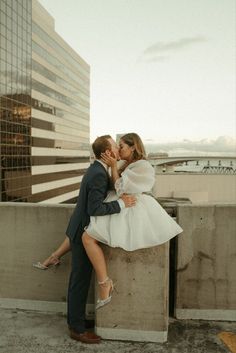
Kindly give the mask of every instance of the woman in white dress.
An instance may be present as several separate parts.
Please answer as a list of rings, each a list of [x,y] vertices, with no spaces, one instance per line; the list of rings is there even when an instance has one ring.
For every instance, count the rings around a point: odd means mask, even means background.
[[[103,161],[111,167],[111,175],[115,187],[115,191],[110,192],[106,201],[117,200],[122,193],[135,194],[136,198],[136,205],[130,208],[123,208],[120,213],[116,214],[97,217],[91,217],[90,223],[82,237],[83,243],[88,256],[95,270],[97,277],[99,286],[100,298],[97,304],[97,309],[110,302],[113,289],[113,285],[112,280],[108,278],[105,259],[101,248],[98,243],[99,242],[106,244],[112,247],[120,247],[127,251],[131,251],[143,248],[147,248],[161,244],[169,240],[178,234],[182,232],[182,228],[172,219],[153,197],[145,193],[150,192],[155,182],[155,173],[153,168],[146,159],[145,150],[142,142],[139,136],[134,133],[130,133],[121,137],[119,145],[120,158],[125,161],[125,166],[119,171],[117,165],[117,161],[115,158],[103,156]]]

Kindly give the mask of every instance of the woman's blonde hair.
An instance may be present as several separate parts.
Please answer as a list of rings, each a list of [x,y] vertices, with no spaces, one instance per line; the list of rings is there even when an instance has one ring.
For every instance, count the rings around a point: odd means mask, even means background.
[[[120,140],[121,140],[129,146],[132,147],[134,147],[133,158],[134,162],[135,161],[143,159],[146,159],[146,154],[144,146],[142,141],[138,134],[134,133],[128,133],[122,136],[121,136]]]

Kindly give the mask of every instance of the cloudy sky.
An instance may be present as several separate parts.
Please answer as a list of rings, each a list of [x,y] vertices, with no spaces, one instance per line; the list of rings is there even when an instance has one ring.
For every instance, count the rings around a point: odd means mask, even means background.
[[[235,39],[235,0],[87,0],[39,0],[55,19],[56,31],[91,65],[91,140],[103,133],[117,134],[132,131],[138,132],[145,141],[162,143],[183,143],[187,141],[194,142],[200,147],[202,140],[212,141],[213,146],[221,135],[226,143],[231,145],[236,133],[235,110],[235,98],[236,94],[235,81],[236,68]]]

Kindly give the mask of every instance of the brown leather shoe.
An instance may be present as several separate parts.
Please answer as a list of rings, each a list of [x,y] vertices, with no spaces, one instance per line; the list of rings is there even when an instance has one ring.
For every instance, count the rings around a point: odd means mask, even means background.
[[[90,344],[97,344],[101,342],[101,338],[102,337],[98,336],[92,332],[86,332],[88,331],[81,333],[77,333],[76,331],[72,330],[70,330],[70,337],[75,340],[85,343]]]

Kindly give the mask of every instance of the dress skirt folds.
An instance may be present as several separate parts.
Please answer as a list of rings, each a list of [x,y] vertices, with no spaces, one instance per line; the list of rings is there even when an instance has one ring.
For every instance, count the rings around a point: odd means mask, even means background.
[[[91,217],[89,225],[86,230],[89,235],[99,241],[112,247],[119,247],[129,251],[155,246],[166,242],[183,231],[182,229],[167,213],[153,197],[143,193],[151,191],[155,181],[155,173],[153,168],[147,160],[140,160],[133,163],[129,164],[116,182],[115,187],[116,191],[111,191],[104,202],[117,200],[122,193],[135,194],[137,201],[135,206],[128,208],[123,208],[120,213],[111,215]]]

